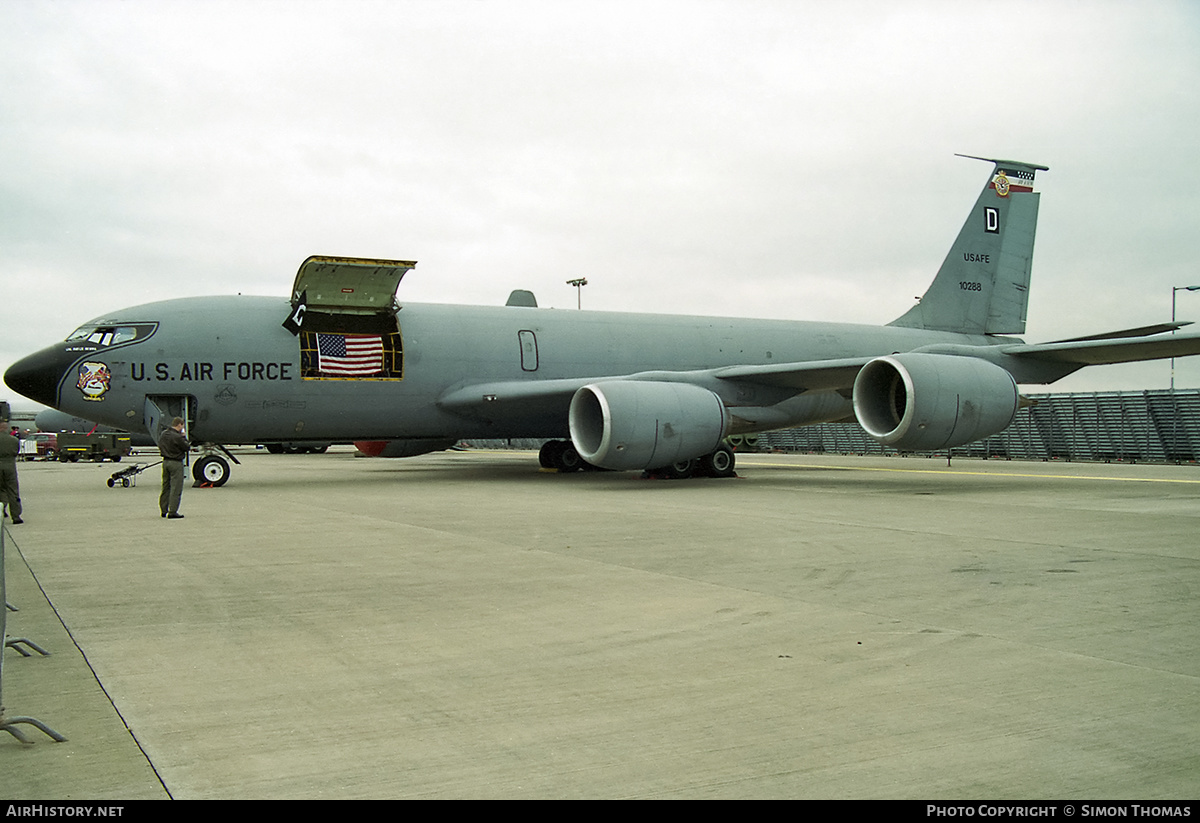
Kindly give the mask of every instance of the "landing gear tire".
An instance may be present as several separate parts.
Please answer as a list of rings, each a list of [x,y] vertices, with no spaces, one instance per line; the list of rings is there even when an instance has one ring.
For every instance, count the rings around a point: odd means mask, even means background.
[[[560,472],[568,472],[582,471],[586,464],[575,448],[573,444],[566,442],[563,449],[558,453],[557,467]]]
[[[205,486],[220,487],[226,483],[230,475],[230,467],[227,461],[218,456],[208,455],[196,461],[193,467],[193,477],[197,486]]]
[[[733,451],[727,447],[723,446],[712,453],[689,460],[681,461],[645,472],[644,476],[650,478],[678,480],[699,476],[718,478],[727,478],[736,476],[734,469],[735,460]]]
[[[544,444],[539,452],[539,463],[544,468],[555,469],[561,473],[569,473],[582,470],[588,466],[570,441],[554,440]]]
[[[696,473],[697,462],[696,458],[677,462],[656,471],[667,479],[676,480],[688,479]]]
[[[727,478],[735,476],[735,461],[734,452],[726,447],[722,447],[712,453],[700,458],[700,468],[702,472],[713,478]]]

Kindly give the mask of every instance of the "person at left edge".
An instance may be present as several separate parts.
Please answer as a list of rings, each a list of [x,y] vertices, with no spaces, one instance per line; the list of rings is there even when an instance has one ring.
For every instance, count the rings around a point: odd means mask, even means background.
[[[7,507],[12,524],[19,524],[24,522],[21,517],[22,511],[22,506],[19,494],[18,476],[16,466],[16,458],[19,452],[19,441],[13,435],[4,433],[0,429],[0,499]]]
[[[180,519],[185,516],[178,512],[180,504],[184,479],[184,461],[190,446],[183,434],[184,422],[182,418],[175,416],[170,427],[164,430],[159,437],[158,444],[162,460],[162,489],[159,500],[160,513],[161,517],[172,519]]]

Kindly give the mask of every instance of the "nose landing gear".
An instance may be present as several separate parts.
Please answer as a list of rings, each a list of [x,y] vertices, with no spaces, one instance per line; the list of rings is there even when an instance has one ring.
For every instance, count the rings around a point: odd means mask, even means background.
[[[239,461],[222,445],[208,446],[206,452],[192,464],[194,487],[220,487],[227,482],[231,474],[231,469],[229,461],[240,465]],[[219,449],[230,459],[228,460],[212,452],[214,448]]]

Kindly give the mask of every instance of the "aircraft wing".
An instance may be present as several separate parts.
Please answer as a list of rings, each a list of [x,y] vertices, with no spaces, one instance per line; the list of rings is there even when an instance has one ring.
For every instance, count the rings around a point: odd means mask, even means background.
[[[1163,334],[1188,323],[1147,327],[1043,344],[1016,343],[974,347],[956,346],[951,353],[962,356],[979,356],[992,361],[994,352],[1019,358],[1078,367],[1143,361],[1200,354],[1200,333]],[[806,391],[829,390],[845,391],[851,388],[859,371],[872,357],[720,368],[710,371],[711,376],[727,380],[752,382],[768,386]],[[929,347],[934,352],[941,347]]]
[[[632,374],[531,381],[500,381],[468,385],[449,392],[438,400],[439,407],[452,412],[467,412],[484,408],[493,403],[502,403],[506,406],[537,406],[541,408],[560,406],[564,413],[574,393],[585,385],[614,381],[644,381],[691,384],[714,388],[723,381],[744,382],[799,392],[819,390],[850,390],[859,371],[872,357],[762,365],[742,365],[690,371],[657,371]]]
[[[852,358],[759,365],[737,365],[690,371],[657,371],[632,374],[529,381],[501,381],[468,385],[452,391],[440,398],[439,406],[450,412],[475,413],[493,403],[500,403],[509,408],[523,406],[544,411],[566,411],[575,392],[586,385],[617,380],[686,383],[707,387],[724,396],[718,386],[741,382],[796,392],[829,391],[849,392],[859,371],[874,357]],[[1017,358],[1076,367],[1132,362],[1200,354],[1200,333],[1130,337],[1127,333],[1115,332],[1086,338],[1041,344],[1016,343],[977,347],[978,355],[990,360],[985,354],[1001,354]],[[976,347],[955,347],[954,355],[974,356]]]
[[[575,392],[595,379],[567,378],[536,381],[498,381],[468,385],[454,390],[439,398],[438,406],[450,412],[462,412],[496,403],[517,404],[562,405],[564,412]]]
[[[1082,366],[1123,363],[1200,354],[1200,334],[1193,333],[1137,338],[1112,337],[1105,339],[1093,338],[1042,344],[1022,344],[1002,345],[998,348],[1002,353],[1021,358]]]
[[[849,389],[853,386],[855,378],[863,366],[873,357],[854,358],[749,366],[734,366],[715,369],[710,372],[715,377],[726,380],[750,382],[773,387],[793,389],[799,392],[805,391]]]
[[[1161,332],[1187,324],[1163,325],[1042,344],[1016,343],[977,347],[978,355],[991,360],[987,355],[997,352],[1019,358],[1076,366],[1115,364],[1200,354],[1200,333],[1166,335]],[[859,371],[872,357],[719,368],[704,373],[725,380],[753,382],[761,385],[805,391],[833,390],[846,391],[852,387]],[[972,356],[974,347],[956,347],[955,355]]]

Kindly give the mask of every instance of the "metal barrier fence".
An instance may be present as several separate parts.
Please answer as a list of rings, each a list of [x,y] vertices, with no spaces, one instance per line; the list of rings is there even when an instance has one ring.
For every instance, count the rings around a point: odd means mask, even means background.
[[[952,450],[953,455],[1010,459],[1190,463],[1200,461],[1200,389],[1176,391],[1167,390],[1027,395],[1036,404],[1019,410],[1013,423],[1000,434]],[[758,447],[763,450],[868,454],[893,454],[897,451],[880,445],[853,422],[831,423],[761,434]]]

